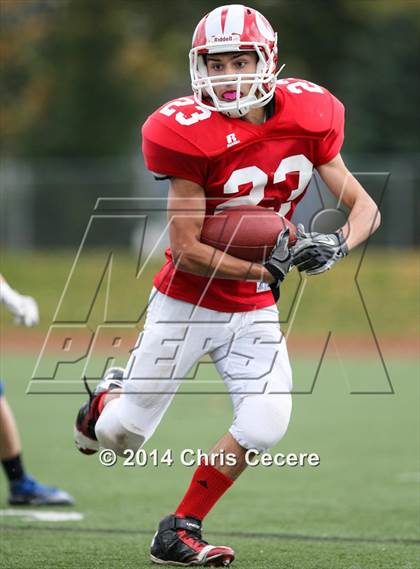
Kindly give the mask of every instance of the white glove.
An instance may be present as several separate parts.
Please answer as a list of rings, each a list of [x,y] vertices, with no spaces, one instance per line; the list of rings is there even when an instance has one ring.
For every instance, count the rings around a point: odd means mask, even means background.
[[[15,315],[15,324],[22,325],[29,327],[38,324],[39,320],[39,312],[37,302],[31,297],[22,295],[13,289],[4,281],[0,281],[0,299],[5,305],[11,313]]]
[[[330,234],[325,234],[314,232],[305,233],[303,225],[299,224],[296,234],[297,240],[295,245],[291,250],[293,262],[300,272],[306,272],[307,275],[315,275],[320,274],[328,270],[338,261],[348,254],[348,248],[346,244],[342,229]]]

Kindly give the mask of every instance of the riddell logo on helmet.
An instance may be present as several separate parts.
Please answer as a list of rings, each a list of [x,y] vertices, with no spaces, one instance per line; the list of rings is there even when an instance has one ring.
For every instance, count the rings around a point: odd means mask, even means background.
[[[211,36],[211,41],[212,43],[225,42],[239,42],[241,37],[237,34],[232,34],[230,35],[225,35],[217,36],[215,35]]]

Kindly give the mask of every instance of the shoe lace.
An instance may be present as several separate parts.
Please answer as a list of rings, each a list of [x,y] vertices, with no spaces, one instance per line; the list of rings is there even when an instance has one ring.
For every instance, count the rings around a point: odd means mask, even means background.
[[[89,396],[89,407],[92,402],[93,398],[94,398],[93,393],[89,386],[87,379],[87,378],[84,374],[83,379],[83,381],[85,389]]]
[[[27,474],[25,474],[22,480],[16,481],[15,485],[20,489],[22,489],[26,492],[33,492],[40,489],[44,489],[44,486],[42,485],[38,482],[31,476]]]
[[[182,535],[180,536],[185,535],[189,538],[195,541],[198,545],[203,546],[209,545],[208,544],[208,542],[203,539],[202,536],[201,530],[194,530],[196,531],[188,530],[179,530],[179,533]]]

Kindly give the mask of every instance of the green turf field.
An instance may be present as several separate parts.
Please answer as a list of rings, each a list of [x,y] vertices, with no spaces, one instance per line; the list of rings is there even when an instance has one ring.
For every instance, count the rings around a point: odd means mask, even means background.
[[[232,545],[238,554],[234,567],[252,569],[413,569],[419,567],[420,540],[419,529],[419,402],[418,369],[412,359],[387,361],[395,395],[350,395],[343,368],[369,380],[384,372],[369,360],[341,360],[326,356],[313,395],[295,395],[291,425],[285,438],[272,452],[318,452],[322,464],[316,468],[249,468],[205,521],[205,534],[212,541]],[[157,520],[175,508],[194,470],[181,466],[177,457],[182,448],[208,448],[229,427],[231,416],[229,397],[222,395],[178,395],[147,449],[173,449],[175,464],[171,467],[102,467],[95,456],[85,457],[72,448],[72,425],[76,409],[83,399],[81,395],[24,395],[36,355],[15,356],[10,354],[3,358],[1,373],[6,379],[7,394],[17,416],[22,433],[25,461],[30,471],[42,481],[60,485],[75,496],[78,504],[70,510],[83,513],[84,521],[52,523],[8,517],[1,518],[1,566],[9,568],[149,568],[148,548]],[[317,362],[300,358],[294,362],[295,383],[306,384]],[[3,476],[0,480],[1,508],[6,508],[6,487]],[[206,365],[201,373],[217,382],[216,374]]]
[[[366,314],[361,301],[362,297],[374,327],[380,334],[411,337],[418,333],[418,323],[415,308],[418,304],[419,287],[418,282],[419,270],[418,251],[368,248],[362,259],[363,248],[358,248],[333,270],[319,277],[307,279],[304,288],[297,271],[292,271],[282,285],[281,313],[283,322],[287,321],[293,312],[295,299],[299,296],[299,308],[293,324],[295,333],[317,335],[325,329],[350,334],[370,335]],[[108,304],[107,317],[111,320],[135,321],[147,302],[153,275],[161,267],[162,259],[157,260],[145,265],[138,274],[138,259],[132,254],[119,250],[112,251],[112,267],[108,263],[110,250],[83,250],[70,279],[69,275],[75,260],[76,251],[37,251],[28,253],[14,254],[1,251],[1,270],[12,285],[23,293],[33,295],[40,305],[41,320],[39,329],[45,330],[52,321],[66,283],[68,287],[57,315],[58,320],[70,321],[87,321],[92,328],[103,319],[104,299],[107,293]],[[13,328],[13,318],[0,306],[0,318],[5,329]],[[93,302],[93,310],[88,313]]]

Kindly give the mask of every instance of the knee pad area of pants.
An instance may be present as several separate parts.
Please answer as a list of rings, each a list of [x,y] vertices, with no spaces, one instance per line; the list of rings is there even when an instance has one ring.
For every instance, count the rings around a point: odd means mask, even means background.
[[[266,394],[247,397],[242,403],[238,410],[233,424],[230,430],[232,435],[240,445],[247,449],[254,449],[263,452],[276,445],[284,436],[287,430],[291,413],[291,398],[290,394],[275,394],[269,395]]]
[[[95,433],[101,447],[114,450],[118,456],[126,456],[123,452],[129,449],[135,452],[144,444],[146,437],[128,430],[120,423],[117,406],[120,400],[116,399],[109,402],[104,408],[95,426]]]

